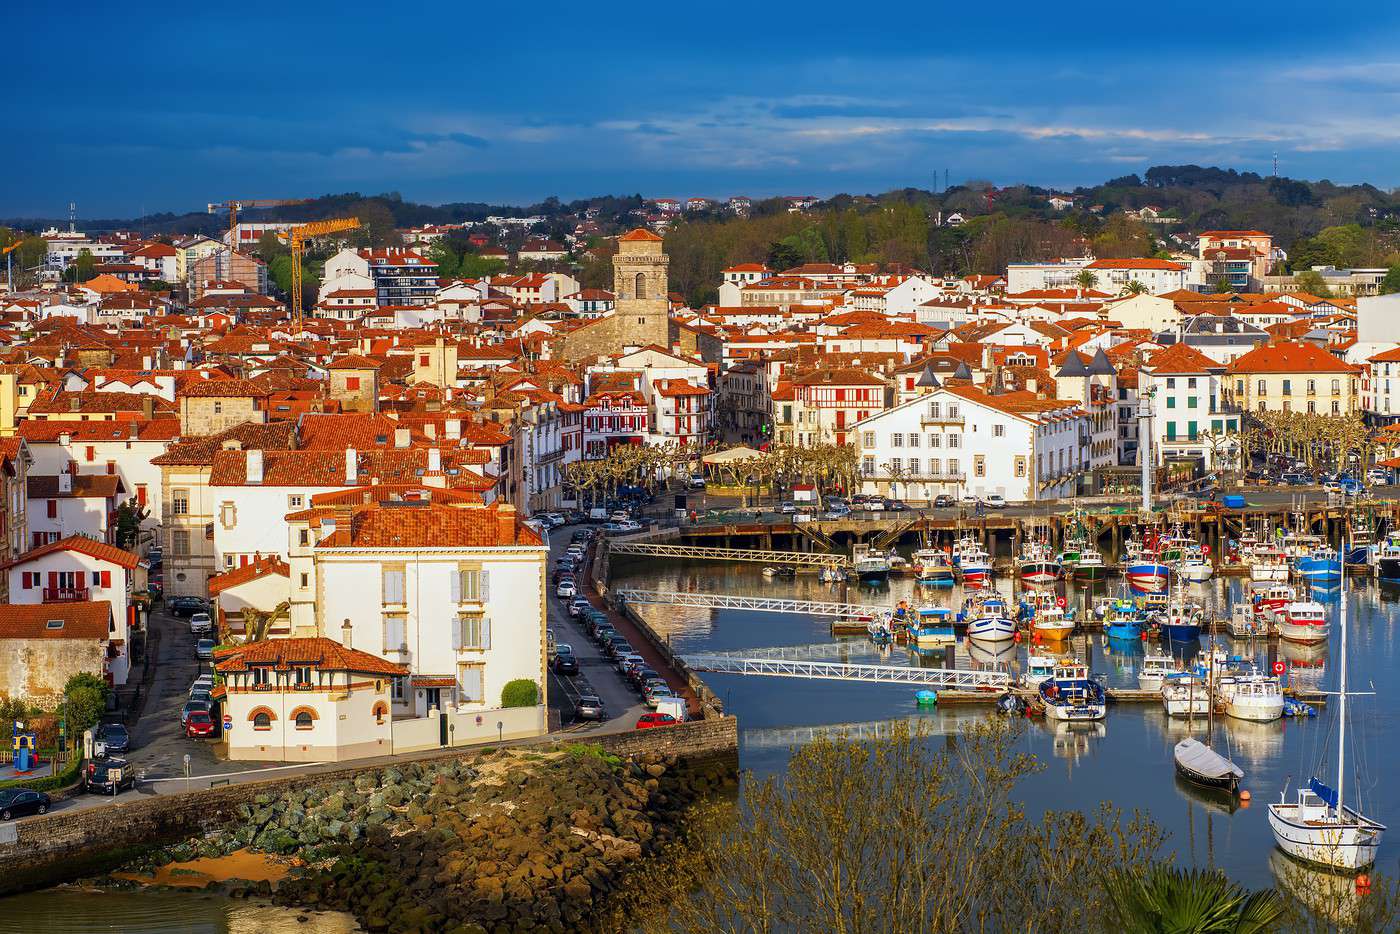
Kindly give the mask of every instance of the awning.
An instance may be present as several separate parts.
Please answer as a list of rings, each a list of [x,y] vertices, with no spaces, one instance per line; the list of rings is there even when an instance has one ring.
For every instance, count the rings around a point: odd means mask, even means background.
[[[703,463],[709,465],[725,465],[761,457],[762,453],[752,448],[745,446],[741,446],[706,455],[702,459]]]
[[[414,687],[436,688],[453,687],[456,683],[455,677],[448,675],[425,675],[423,676],[413,676],[411,682]]]

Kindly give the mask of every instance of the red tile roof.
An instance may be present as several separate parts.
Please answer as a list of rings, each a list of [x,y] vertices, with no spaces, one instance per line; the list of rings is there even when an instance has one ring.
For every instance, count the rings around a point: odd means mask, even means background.
[[[110,637],[111,605],[109,601],[86,601],[46,604],[0,605],[0,639],[82,639],[105,640]],[[63,626],[51,626],[50,621],[62,620]]]
[[[619,237],[620,241],[627,242],[659,242],[664,241],[662,237],[644,228],[637,228]]]
[[[30,550],[1,565],[0,569],[14,567],[54,553],[69,551],[75,551],[129,569],[134,568],[139,560],[135,554],[110,544],[79,535],[74,535]]]
[[[32,499],[81,498],[110,498],[117,495],[122,486],[119,476],[111,474],[78,474],[72,478],[71,488],[67,493],[59,490],[59,477],[55,475],[30,475],[27,480],[27,496]]]
[[[1187,344],[1179,342],[1151,356],[1147,364],[1155,374],[1171,374],[1204,373],[1212,370],[1224,368],[1223,364],[1219,363]]]
[[[308,666],[327,671],[341,671],[394,677],[408,674],[408,668],[359,650],[348,648],[328,637],[271,639],[222,650],[216,653],[215,667],[222,673],[244,672],[255,666],[285,671],[295,667]]]
[[[1089,264],[1087,268],[1092,269],[1149,269],[1167,271],[1184,271],[1187,267],[1182,264],[1156,258],[1116,258],[1114,259],[1099,259]]]
[[[290,571],[288,564],[275,555],[257,559],[251,563],[216,575],[208,579],[208,591],[211,596],[215,596],[224,591],[240,584],[274,574],[288,578]]]
[[[488,507],[475,505],[451,506],[432,504],[387,504],[364,507],[354,512],[348,529],[341,525],[317,546],[323,548],[469,548],[542,545],[541,539],[533,529],[522,524],[513,507],[494,504]]]
[[[1360,368],[1348,364],[1313,344],[1306,342],[1277,342],[1261,345],[1239,357],[1229,365],[1228,371],[1232,373],[1293,373],[1316,372],[1339,373],[1358,373]]]

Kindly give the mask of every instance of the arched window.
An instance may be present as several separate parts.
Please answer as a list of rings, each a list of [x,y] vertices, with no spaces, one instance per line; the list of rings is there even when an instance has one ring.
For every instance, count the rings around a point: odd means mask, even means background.
[[[253,726],[254,730],[261,731],[265,731],[270,730],[275,716],[269,708],[265,707],[258,707],[249,714],[249,719]]]
[[[644,273],[640,272],[636,274],[634,282],[634,297],[637,299],[646,299],[646,281]]]
[[[300,707],[293,711],[291,717],[297,730],[309,730],[313,729],[317,714],[312,708],[306,707]]]
[[[388,715],[389,711],[388,705],[382,701],[374,703],[372,710],[377,725],[382,725]]]

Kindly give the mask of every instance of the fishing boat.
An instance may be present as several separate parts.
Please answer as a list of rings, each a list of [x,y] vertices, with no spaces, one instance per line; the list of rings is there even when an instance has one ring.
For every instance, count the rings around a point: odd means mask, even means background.
[[[1133,589],[1141,593],[1159,593],[1166,589],[1169,581],[1170,569],[1156,554],[1135,541],[1130,541],[1126,547],[1126,556],[1124,560],[1124,575]]]
[[[1075,628],[1075,622],[1062,603],[1054,606],[1043,609],[1036,614],[1031,624],[1034,633],[1043,639],[1051,641],[1060,641],[1068,638],[1073,632]]]
[[[888,556],[863,544],[856,544],[853,550],[853,571],[862,583],[871,584],[882,584],[887,582],[890,571],[890,562]]]
[[[1192,672],[1177,672],[1164,677],[1160,692],[1165,710],[1169,717],[1180,718],[1209,717],[1211,707],[1209,691],[1203,678]]]
[[[1162,640],[1169,644],[1187,645],[1198,644],[1200,635],[1204,626],[1204,612],[1199,605],[1186,603],[1182,601],[1173,601],[1165,612],[1156,617],[1159,626]]]
[[[971,542],[969,547],[963,550],[957,565],[958,571],[965,585],[980,586],[992,580],[993,576],[993,566],[990,554],[975,542]]]
[[[1019,562],[1021,579],[1024,583],[1032,585],[1045,585],[1052,584],[1063,577],[1063,569],[1045,542],[1034,541],[1026,544]]]
[[[1337,762],[1335,788],[1329,787],[1316,777],[1297,790],[1295,799],[1290,803],[1286,785],[1278,802],[1268,806],[1269,823],[1277,844],[1285,852],[1303,861],[1341,870],[1354,871],[1373,864],[1385,826],[1344,805],[1343,795],[1345,787],[1347,692],[1347,610],[1344,575],[1341,580],[1340,610],[1341,652],[1338,699]]]
[[[1193,738],[1187,738],[1175,744],[1173,756],[1176,772],[1186,781],[1207,787],[1225,790],[1233,794],[1237,792],[1244,773],[1239,767],[1207,745]]]
[[[1325,643],[1329,633],[1329,624],[1326,617],[1326,611],[1322,604],[1309,600],[1295,600],[1274,613],[1280,638],[1286,641],[1307,645]]]
[[[1022,686],[1028,689],[1037,689],[1042,682],[1053,676],[1057,661],[1055,656],[1031,653],[1027,660],[1027,666],[1021,677]]]
[[[926,548],[916,551],[913,557],[912,567],[917,582],[922,586],[951,587],[955,581],[954,567],[950,555],[939,549]]]
[[[1214,569],[1209,559],[1208,546],[1198,545],[1193,544],[1187,548],[1184,556],[1178,564],[1176,569],[1179,578],[1186,582],[1197,583],[1202,583],[1213,577]]]
[[[1111,639],[1141,639],[1143,622],[1136,605],[1130,601],[1119,599],[1108,606],[1103,621],[1104,632]]]
[[[1342,564],[1336,550],[1324,544],[1314,548],[1308,553],[1298,556],[1294,561],[1294,569],[1299,577],[1312,584],[1331,584],[1341,580]]]
[[[938,648],[954,644],[957,640],[954,628],[954,613],[949,607],[922,606],[917,609],[909,623],[910,636],[918,648]]]
[[[1017,625],[1010,615],[1005,601],[994,592],[984,594],[979,594],[966,601],[963,616],[967,624],[967,634],[970,640],[985,642],[996,642],[1013,640]]]
[[[1039,696],[1045,707],[1047,719],[1068,722],[1081,722],[1101,720],[1106,716],[1106,694],[1102,684],[1090,677],[1087,665],[1076,662],[1056,664],[1050,677],[1039,684]]]
[[[1109,568],[1102,555],[1097,549],[1087,548],[1081,552],[1072,570],[1072,577],[1078,581],[1097,581],[1105,579],[1108,575]]]
[[[1145,691],[1160,691],[1164,680],[1168,676],[1176,672],[1177,668],[1175,659],[1170,655],[1157,652],[1150,652],[1144,656],[1138,674],[1139,688]]]
[[[1250,586],[1250,602],[1257,615],[1271,620],[1285,607],[1297,599],[1296,591],[1290,584],[1275,582],[1262,582]]]
[[[1378,578],[1383,581],[1390,582],[1400,582],[1400,532],[1392,532],[1375,548],[1375,563]]]
[[[796,577],[795,569],[790,567],[777,567],[767,566],[762,569],[762,576],[769,579],[791,579]]]
[[[1284,699],[1280,678],[1255,671],[1245,675],[1234,675],[1222,677],[1219,683],[1217,694],[1225,704],[1225,713],[1237,719],[1258,722],[1270,722],[1281,718],[1284,710]]]
[[[1288,557],[1280,546],[1267,542],[1261,542],[1254,545],[1245,556],[1245,562],[1249,570],[1251,580],[1260,582],[1271,581],[1287,581],[1289,570]]]
[[[1243,603],[1236,603],[1231,606],[1231,616],[1227,623],[1227,631],[1232,638],[1245,639],[1263,638],[1268,636],[1268,621],[1260,614],[1256,610],[1254,606]]]
[[[877,645],[886,645],[893,641],[893,630],[891,617],[887,614],[869,620],[867,624],[867,631],[872,641]]]

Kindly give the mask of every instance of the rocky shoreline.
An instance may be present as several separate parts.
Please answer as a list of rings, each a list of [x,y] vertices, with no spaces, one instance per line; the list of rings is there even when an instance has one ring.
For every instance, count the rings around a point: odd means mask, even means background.
[[[211,883],[208,888],[236,896],[271,896],[278,904],[351,913],[370,932],[563,930],[592,930],[627,872],[674,840],[691,804],[732,787],[737,774],[732,756],[689,761],[655,752],[617,757],[594,745],[575,744],[553,749],[490,750],[469,759],[413,763],[371,771],[321,787],[260,796],[239,808],[240,821],[229,829],[154,851],[123,868],[128,873],[154,872],[160,866],[250,850],[287,859],[290,871],[280,882],[232,880]]]

